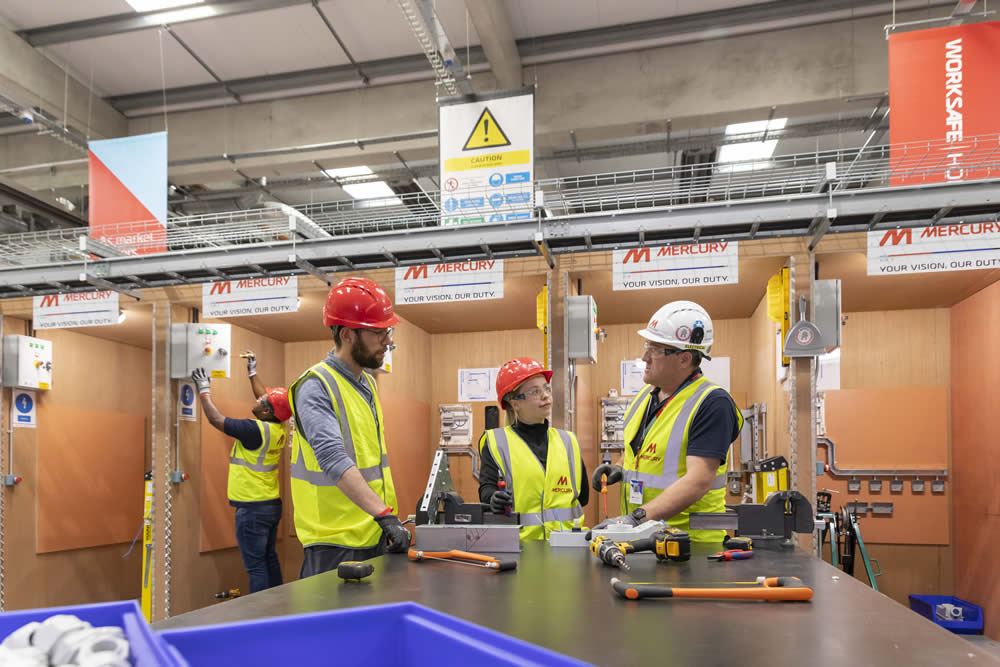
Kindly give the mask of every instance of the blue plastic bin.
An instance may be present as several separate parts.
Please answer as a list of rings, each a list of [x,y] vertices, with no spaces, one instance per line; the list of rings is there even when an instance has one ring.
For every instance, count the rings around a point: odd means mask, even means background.
[[[957,634],[982,634],[984,625],[982,611],[980,607],[956,597],[950,596],[922,595],[909,595],[910,608],[948,630]],[[951,621],[941,620],[936,617],[936,606],[944,603],[948,603],[963,609],[963,621]]]
[[[95,626],[116,626],[122,628],[130,645],[131,663],[137,667],[185,667],[183,662],[168,653],[168,650],[154,634],[145,619],[137,602],[132,600],[118,602],[47,608],[0,613],[0,641],[22,626],[34,621],[41,622],[51,616],[61,614],[71,614]]]
[[[399,603],[299,615],[277,617],[247,622],[168,630],[157,633],[193,667],[227,665],[246,667],[257,665],[293,664],[297,666],[371,664],[396,667],[499,666],[577,666],[587,664],[413,603]]]

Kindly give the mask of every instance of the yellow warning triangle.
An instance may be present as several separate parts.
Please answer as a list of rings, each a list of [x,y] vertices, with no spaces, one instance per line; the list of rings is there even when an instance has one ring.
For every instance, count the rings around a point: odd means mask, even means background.
[[[510,145],[510,141],[486,106],[481,114],[467,140],[462,150],[471,150],[506,146]]]

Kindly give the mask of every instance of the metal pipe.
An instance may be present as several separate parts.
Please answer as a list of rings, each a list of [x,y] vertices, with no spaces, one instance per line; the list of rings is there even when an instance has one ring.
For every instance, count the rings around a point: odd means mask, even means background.
[[[479,478],[479,458],[475,448],[472,446],[457,446],[441,445],[440,448],[447,455],[467,455],[471,457],[472,461],[472,472],[473,476],[477,481]]]
[[[885,476],[908,477],[944,477],[948,476],[948,470],[944,469],[844,469],[836,467],[835,444],[829,437],[817,437],[817,445],[825,447],[828,453],[827,460],[827,468],[833,475],[850,477],[859,476]]]

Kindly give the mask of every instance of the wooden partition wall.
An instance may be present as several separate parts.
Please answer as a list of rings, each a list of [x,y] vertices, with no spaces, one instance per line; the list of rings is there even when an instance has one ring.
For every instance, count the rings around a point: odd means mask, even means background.
[[[148,463],[148,421],[151,409],[149,390],[151,366],[150,350],[65,330],[38,331],[35,336],[53,342],[53,390],[36,392],[38,429],[13,429],[14,461],[8,464],[4,445],[4,468],[24,477],[17,487],[5,487],[5,589],[7,610],[136,598],[140,592],[141,546],[124,557],[142,522],[142,477]],[[30,334],[28,321],[5,317],[3,334]],[[11,413],[5,408],[3,430],[5,437]],[[2,399],[10,406],[10,389],[4,389]]]
[[[1000,335],[1000,283],[995,283],[954,306],[951,313],[951,353],[953,462],[952,491],[953,500],[954,568],[955,595],[983,607],[986,634],[995,640],[1000,640],[1000,582],[993,545],[1000,532],[1000,496],[996,491],[1000,483],[1000,460],[997,455],[995,418],[997,413],[996,377],[1000,377],[1000,355],[990,343]]]

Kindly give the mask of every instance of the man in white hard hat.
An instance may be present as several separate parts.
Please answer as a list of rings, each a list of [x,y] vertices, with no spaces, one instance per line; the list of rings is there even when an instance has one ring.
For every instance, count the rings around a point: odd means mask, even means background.
[[[700,369],[701,359],[708,359],[713,342],[713,328],[711,318],[702,307],[690,301],[675,301],[661,307],[638,334],[644,338],[645,385],[626,410],[624,434],[625,448],[622,464],[601,464],[592,475],[592,487],[601,490],[602,476],[606,474],[608,484],[622,482],[622,516],[606,520],[596,528],[618,522],[635,525],[651,519],[662,520],[689,533],[692,541],[721,542],[727,534],[720,530],[689,530],[689,512],[725,512],[726,461],[730,445],[738,436],[743,423],[742,416],[729,393],[706,378]]]

